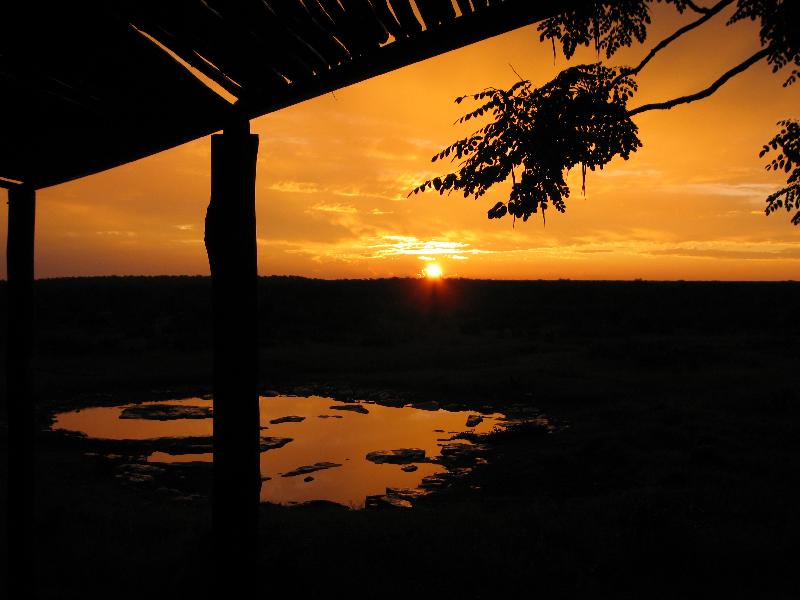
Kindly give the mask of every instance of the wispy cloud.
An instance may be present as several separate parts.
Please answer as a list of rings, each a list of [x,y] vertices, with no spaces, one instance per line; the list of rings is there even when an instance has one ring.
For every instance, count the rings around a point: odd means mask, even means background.
[[[298,181],[279,181],[270,185],[267,189],[285,193],[293,193],[308,194],[319,193],[321,190],[315,183]]]
[[[445,240],[421,240],[413,236],[385,235],[377,242],[368,246],[368,250],[371,254],[371,258],[384,258],[394,256],[437,256],[478,254],[486,251],[471,248],[469,243]]]
[[[608,169],[601,172],[601,177],[627,178],[654,178],[663,176],[663,170],[652,168],[640,168],[642,169],[619,167],[621,168]]]
[[[109,230],[103,231],[95,231],[96,235],[102,236],[121,237],[129,237],[127,238],[136,237],[138,234],[134,231]]]
[[[668,187],[669,192],[697,195],[707,195],[733,197],[763,200],[766,196],[775,191],[776,185],[772,184],[751,182],[737,183],[711,182],[704,182],[702,183],[687,183],[679,185],[672,185]]]
[[[321,202],[314,205],[305,212],[309,213],[314,211],[340,214],[354,214],[358,213],[358,209],[353,206],[339,203],[327,203]]]

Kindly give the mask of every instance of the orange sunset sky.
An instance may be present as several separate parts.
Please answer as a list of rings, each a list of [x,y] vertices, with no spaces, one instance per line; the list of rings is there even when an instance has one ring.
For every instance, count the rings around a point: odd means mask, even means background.
[[[427,193],[407,198],[407,193],[427,176],[444,173],[449,164],[429,162],[437,150],[476,128],[451,125],[470,105],[454,105],[454,97],[489,86],[510,86],[517,79],[508,64],[536,83],[548,82],[567,63],[561,54],[554,65],[551,45],[540,43],[534,25],[431,59],[254,120],[250,127],[262,139],[257,174],[258,260],[261,275],[288,274],[327,278],[362,278],[417,275],[434,258],[447,275],[477,278],[670,279],[772,280],[797,279],[800,274],[800,227],[793,227],[786,212],[764,217],[764,197],[780,185],[782,177],[765,171],[757,151],[775,132],[778,119],[800,116],[800,84],[782,89],[785,72],[775,76],[764,63],[735,78],[709,99],[667,111],[636,116],[644,146],[630,161],[616,160],[602,173],[589,173],[585,198],[580,195],[579,173],[572,173],[573,193],[566,215],[549,210],[546,227],[536,215],[527,223],[486,219],[486,211],[509,190],[501,187],[478,201]],[[209,137],[118,168],[38,192],[36,276],[41,277],[123,274],[208,274],[203,241],[203,221],[209,193]],[[697,91],[758,49],[757,27],[749,22],[725,29],[727,12],[660,54],[639,77],[640,93],[631,106]],[[685,21],[670,8],[656,6],[647,48]],[[637,63],[647,49],[636,47],[615,56],[615,64]],[[6,202],[0,214],[0,242],[5,253]],[[572,61],[593,62],[596,55],[587,49]]]

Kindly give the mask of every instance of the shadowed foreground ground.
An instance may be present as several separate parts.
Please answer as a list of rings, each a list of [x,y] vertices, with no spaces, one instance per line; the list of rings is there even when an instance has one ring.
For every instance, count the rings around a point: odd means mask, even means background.
[[[262,280],[262,378],[264,386],[281,389],[311,384],[351,390],[356,397],[389,388],[411,399],[432,399],[503,411],[516,404],[539,408],[563,427],[552,435],[533,428],[495,437],[492,462],[447,496],[406,512],[356,512],[327,507],[263,507],[263,595],[388,597],[435,593],[441,597],[491,597],[539,593],[544,597],[798,597],[800,586],[793,574],[799,532],[796,488],[800,489],[800,442],[797,380],[800,284],[700,284],[444,281],[436,287],[413,280],[333,282],[272,278]],[[45,410],[207,390],[209,380],[208,281],[202,277],[48,280],[37,283],[39,319],[37,391]],[[44,443],[38,462],[40,489],[37,520],[41,597],[201,597],[209,572],[209,513],[206,501],[180,505],[152,491],[121,488],[76,450]]]

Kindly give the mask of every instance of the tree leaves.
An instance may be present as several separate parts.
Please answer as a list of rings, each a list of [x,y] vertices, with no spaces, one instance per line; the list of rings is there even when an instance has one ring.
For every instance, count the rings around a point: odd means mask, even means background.
[[[527,221],[531,214],[546,210],[549,205],[564,213],[570,192],[565,176],[569,170],[580,165],[585,179],[586,171],[601,168],[617,155],[626,159],[641,146],[636,126],[627,115],[627,103],[637,88],[635,81],[620,68],[608,68],[598,63],[571,67],[561,72],[554,80],[539,88],[534,88],[530,81],[519,81],[508,90],[490,88],[472,96],[472,100],[486,100],[483,104],[457,121],[461,123],[488,113],[493,120],[471,135],[452,144],[433,156],[433,162],[452,156],[451,160],[462,160],[456,172],[424,182],[410,193],[414,194],[433,188],[441,194],[459,190],[467,197],[480,198],[494,185],[512,177],[512,187],[507,203],[497,202],[488,212],[488,218],[500,218],[508,214]],[[460,104],[467,97],[463,95],[455,101]]]
[[[776,171],[780,170],[788,174],[787,185],[767,197],[765,212],[768,215],[783,207],[789,212],[796,210],[790,222],[795,225],[800,224],[800,121],[786,119],[777,123],[782,129],[760,150],[759,157],[762,157],[771,152],[778,151],[777,155],[765,166],[767,170]]]
[[[800,3],[795,0],[738,0],[736,11],[727,23],[731,24],[747,19],[760,22],[760,39],[762,46],[771,48],[767,59],[775,73],[787,66],[792,65],[800,68]],[[784,88],[791,85],[800,77],[800,70],[792,68],[788,77],[783,84]]]
[[[585,4],[574,10],[567,11],[539,23],[540,41],[548,39],[554,43],[558,41],[566,58],[570,59],[579,46],[589,47],[592,43],[598,55],[604,51],[606,58],[610,58],[621,48],[630,46],[634,39],[641,44],[646,39],[647,27],[651,21],[647,0],[619,0],[615,2],[598,2]]]
[[[571,191],[565,180],[570,169],[580,165],[584,195],[586,172],[601,168],[616,156],[626,159],[642,145],[631,117],[647,110],[664,109],[702,99],[714,93],[724,82],[766,57],[775,72],[789,65],[791,71],[783,86],[793,85],[800,75],[800,0],[736,0],[736,9],[727,25],[747,19],[760,22],[761,50],[724,74],[706,89],[690,95],[629,110],[626,105],[637,89],[635,78],[651,58],[681,36],[699,27],[735,1],[719,0],[712,7],[701,6],[690,0],[597,0],[539,23],[540,40],[559,44],[568,60],[580,46],[594,45],[595,51],[609,59],[621,48],[644,42],[651,21],[649,7],[654,1],[672,4],[680,13],[688,9],[703,16],[658,43],[636,67],[608,67],[600,63],[573,66],[562,71],[554,80],[536,89],[528,80],[521,80],[507,90],[492,88],[454,99],[457,104],[470,100],[481,104],[455,121],[461,123],[488,116],[491,122],[440,151],[430,159],[459,161],[457,171],[421,183],[409,195],[434,189],[440,194],[460,191],[466,197],[481,198],[494,184],[513,179],[508,201],[496,203],[486,214],[491,219],[510,215],[524,220],[550,206],[563,213]],[[781,170],[788,174],[787,186],[767,198],[767,215],[782,207],[798,210],[791,222],[800,224],[800,158],[798,154],[798,121],[781,121],[782,131],[763,148],[760,156],[780,148],[782,152],[767,165],[768,170]]]

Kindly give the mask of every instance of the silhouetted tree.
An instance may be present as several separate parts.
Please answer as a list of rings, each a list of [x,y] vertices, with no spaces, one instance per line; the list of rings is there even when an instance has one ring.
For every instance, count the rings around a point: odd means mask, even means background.
[[[722,0],[707,8],[689,0],[662,0],[682,12],[696,13],[699,17],[656,44],[637,66],[609,66],[600,62],[570,66],[541,88],[522,78],[509,89],[488,88],[476,94],[456,98],[456,104],[468,99],[481,102],[480,106],[464,115],[458,123],[491,114],[491,122],[436,154],[431,160],[461,160],[456,171],[426,181],[410,192],[415,194],[432,188],[441,194],[458,191],[478,199],[494,185],[511,177],[512,185],[508,201],[495,203],[488,211],[488,218],[500,218],[508,214],[525,221],[540,210],[543,218],[549,205],[564,213],[570,190],[565,178],[569,170],[580,165],[584,194],[587,170],[601,169],[617,155],[626,160],[642,145],[633,117],[644,112],[668,109],[710,96],[733,77],[765,59],[775,72],[790,69],[784,87],[791,85],[800,77],[800,1],[788,0]],[[759,21],[761,49],[717,78],[711,85],[693,94],[631,108],[629,103],[637,91],[637,78],[654,56],[686,33],[698,28],[735,3],[735,8],[727,26],[746,20]],[[651,21],[650,5],[658,0],[622,0],[615,2],[596,2],[542,21],[538,27],[541,41],[551,40],[555,57],[557,43],[568,60],[580,46],[591,46],[608,61],[621,48],[645,42]],[[800,224],[800,122],[784,119],[779,133],[762,149],[761,156],[774,150],[779,153],[766,167],[770,170],[782,169],[789,174],[787,185],[767,198],[767,215],[783,207],[788,211],[797,210],[791,223]]]

